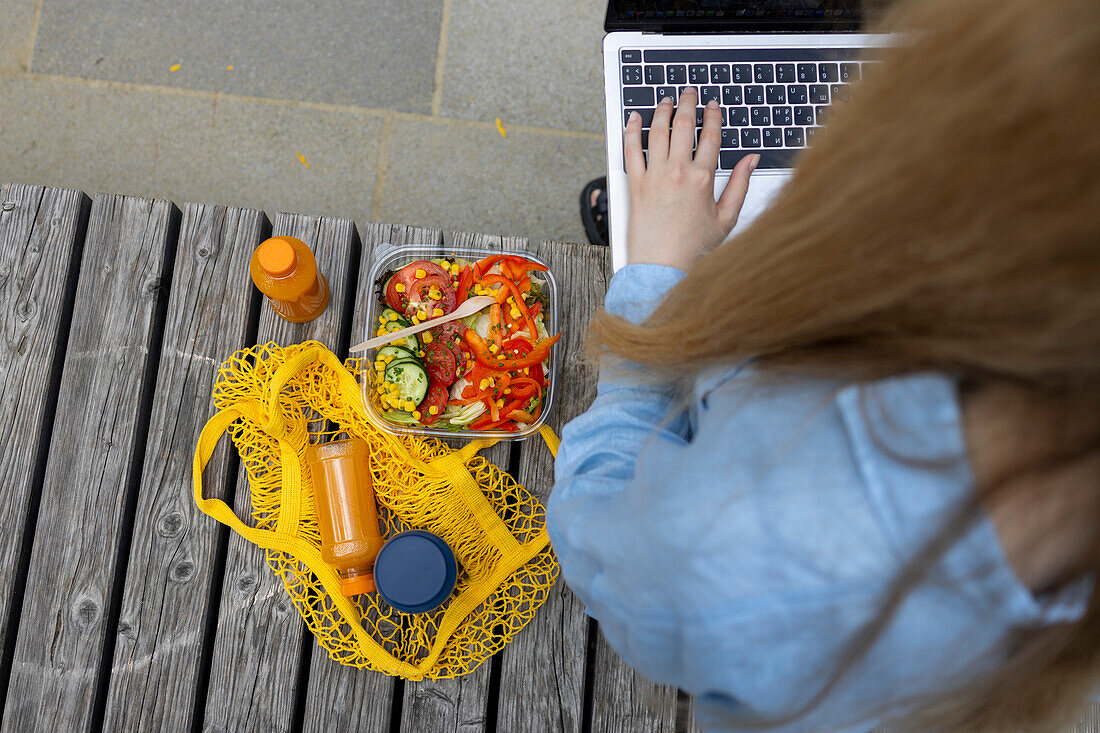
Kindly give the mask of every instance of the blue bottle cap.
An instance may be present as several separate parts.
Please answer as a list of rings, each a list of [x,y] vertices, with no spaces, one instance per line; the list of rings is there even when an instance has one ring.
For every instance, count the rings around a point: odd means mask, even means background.
[[[412,530],[398,534],[385,543],[375,559],[374,577],[378,592],[385,601],[397,610],[408,613],[419,613],[429,611],[443,603],[455,587],[457,574],[456,560],[452,551],[440,537],[424,530]]]

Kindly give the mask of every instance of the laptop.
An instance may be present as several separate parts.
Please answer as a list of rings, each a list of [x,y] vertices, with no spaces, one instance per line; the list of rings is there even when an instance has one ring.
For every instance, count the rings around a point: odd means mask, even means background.
[[[745,228],[765,209],[791,175],[798,156],[828,119],[830,105],[848,100],[869,61],[867,49],[884,46],[889,36],[861,33],[863,26],[883,13],[885,0],[609,0],[605,26],[604,52],[610,242],[614,270],[626,264],[626,227],[629,205],[623,155],[623,131],[630,112],[637,111],[643,118],[643,147],[647,147],[649,127],[656,104],[667,95],[677,102],[681,88],[694,85],[700,92],[696,113],[697,135],[702,122],[702,106],[712,97],[722,105],[722,148],[713,192],[717,201],[736,162],[751,152],[762,155],[733,234]]]

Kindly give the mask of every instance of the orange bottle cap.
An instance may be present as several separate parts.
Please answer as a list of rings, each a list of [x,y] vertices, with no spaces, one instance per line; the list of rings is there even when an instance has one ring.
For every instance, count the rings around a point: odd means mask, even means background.
[[[340,587],[342,594],[348,597],[376,591],[373,573],[366,573],[348,578],[340,578]]]
[[[261,243],[256,254],[260,266],[271,278],[283,278],[291,274],[298,265],[298,256],[293,246],[283,238],[273,237]]]

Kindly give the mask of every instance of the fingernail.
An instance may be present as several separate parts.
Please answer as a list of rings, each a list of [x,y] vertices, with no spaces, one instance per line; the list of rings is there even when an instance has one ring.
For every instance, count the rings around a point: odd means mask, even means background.
[[[629,116],[628,120],[628,124],[634,121],[635,119],[639,117],[639,113],[635,111],[632,111]]]
[[[754,154],[753,159],[750,164],[750,173],[754,171],[757,167],[760,161],[761,157],[759,154]]]
[[[660,104],[666,104],[664,103],[672,104],[673,102],[672,98],[669,96],[665,96],[660,100]]]
[[[712,109],[716,109],[720,106],[719,105],[716,100],[712,99],[707,102],[706,107]]]

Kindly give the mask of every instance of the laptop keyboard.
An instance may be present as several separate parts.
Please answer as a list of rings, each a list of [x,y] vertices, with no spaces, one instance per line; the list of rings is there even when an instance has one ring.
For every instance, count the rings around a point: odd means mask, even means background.
[[[825,124],[831,103],[850,100],[852,84],[861,78],[865,66],[875,62],[862,59],[865,49],[675,49],[625,49],[620,51],[620,75],[624,126],[632,111],[638,111],[643,121],[642,144],[648,155],[648,139],[656,104],[666,96],[677,102],[684,86],[695,86],[700,93],[696,114],[696,142],[702,125],[703,105],[713,98],[721,104],[722,138],[718,169],[729,172],[745,154],[760,153],[759,168],[791,168],[797,152],[811,144],[815,133]]]

